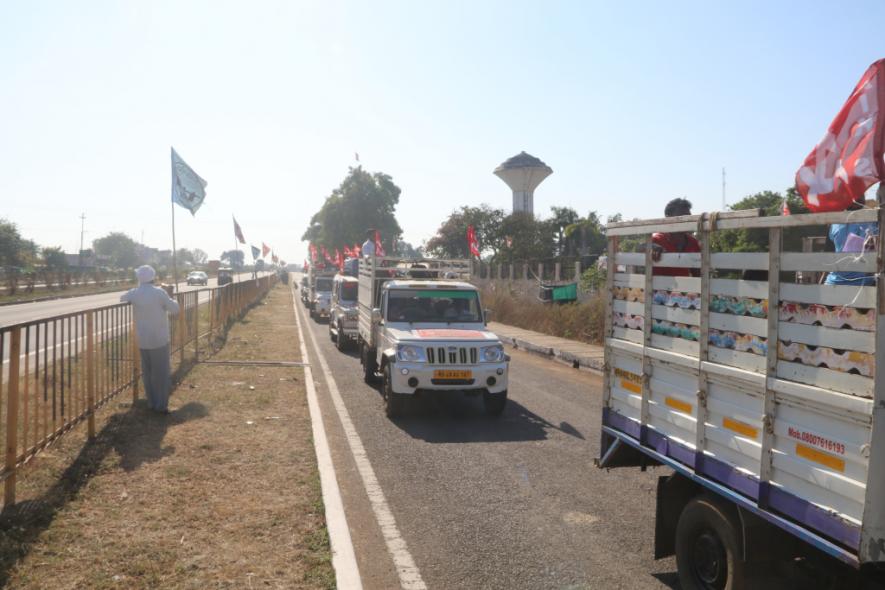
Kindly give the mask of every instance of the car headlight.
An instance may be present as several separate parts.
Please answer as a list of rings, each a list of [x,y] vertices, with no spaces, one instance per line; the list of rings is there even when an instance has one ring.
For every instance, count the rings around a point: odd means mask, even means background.
[[[426,356],[423,347],[411,345],[398,345],[396,355],[398,360],[406,362],[426,362]]]
[[[481,351],[481,358],[483,362],[501,362],[505,359],[505,355],[503,346],[499,344],[482,348]]]

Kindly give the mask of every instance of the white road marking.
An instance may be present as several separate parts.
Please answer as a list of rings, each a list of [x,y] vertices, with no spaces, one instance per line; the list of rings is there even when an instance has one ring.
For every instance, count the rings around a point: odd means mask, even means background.
[[[334,378],[312,331],[308,329],[308,333],[314,348],[335,408],[340,420],[348,443],[378,524],[380,528],[389,552],[393,559],[401,587],[407,590],[426,590],[427,588],[401,534],[396,525],[395,519],[377,479],[361,440],[350,418]],[[300,310],[296,305],[296,315],[300,321]]]
[[[335,571],[337,588],[349,590],[362,590],[362,584],[348,525],[320,409],[303,331],[297,307],[299,298],[293,298],[293,311],[296,321],[300,342],[300,348],[303,361],[307,363],[304,370],[308,404],[311,419],[314,443],[321,483],[321,487],[332,554],[332,564]]]

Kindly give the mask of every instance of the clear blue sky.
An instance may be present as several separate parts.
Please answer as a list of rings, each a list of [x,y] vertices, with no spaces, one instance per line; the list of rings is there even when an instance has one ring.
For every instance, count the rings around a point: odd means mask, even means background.
[[[18,223],[23,233],[43,245],[60,245],[72,253],[78,248],[80,212],[87,213],[87,241],[118,229],[161,249],[170,247],[170,144],[209,182],[207,200],[194,220],[184,209],[177,209],[178,246],[203,248],[214,258],[234,244],[230,218],[235,213],[250,243],[268,242],[287,261],[300,262],[307,248],[299,239],[311,215],[344,176],[357,151],[365,168],[389,173],[403,190],[397,213],[407,240],[418,246],[456,206],[485,202],[510,210],[511,194],[491,171],[506,158],[524,149],[555,169],[535,193],[535,212],[545,216],[552,204],[629,216],[656,216],[670,197],[688,196],[697,211],[721,208],[721,166],[727,167],[729,202],[759,190],[783,190],[868,65],[885,54],[883,2],[424,2],[222,2],[211,0],[167,2],[4,2],[0,11],[0,215]]]

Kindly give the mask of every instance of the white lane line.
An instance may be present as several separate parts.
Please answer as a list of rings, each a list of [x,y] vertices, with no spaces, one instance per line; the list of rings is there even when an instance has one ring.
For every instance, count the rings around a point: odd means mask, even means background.
[[[325,510],[326,523],[329,534],[332,554],[332,564],[335,571],[337,588],[349,590],[362,590],[362,584],[348,525],[320,409],[303,331],[297,309],[298,299],[293,297],[293,311],[296,321],[300,342],[301,357],[306,364],[304,368],[305,381],[315,449]]]
[[[307,331],[317,355],[327,386],[344,431],[359,473],[361,477],[376,519],[394,563],[402,588],[409,590],[426,590],[426,586],[401,534],[396,525],[395,519],[377,479],[361,440],[351,420],[336,383],[312,330]],[[299,319],[300,328],[300,309],[296,306],[296,315]]]

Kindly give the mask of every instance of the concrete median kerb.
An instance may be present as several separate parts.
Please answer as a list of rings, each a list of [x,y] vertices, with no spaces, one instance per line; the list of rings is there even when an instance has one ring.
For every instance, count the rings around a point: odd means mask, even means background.
[[[602,346],[590,344],[548,335],[490,321],[489,327],[503,342],[517,349],[549,358],[569,365],[578,368],[601,372],[604,365],[604,352]]]

